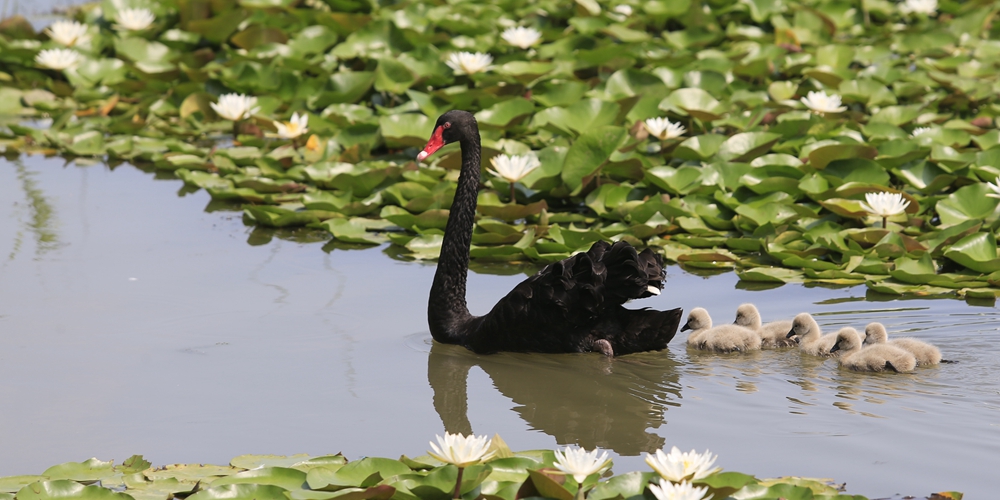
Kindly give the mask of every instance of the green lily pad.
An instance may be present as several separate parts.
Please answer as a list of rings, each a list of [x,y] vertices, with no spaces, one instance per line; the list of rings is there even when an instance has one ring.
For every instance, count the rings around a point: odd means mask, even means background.
[[[396,147],[403,146],[424,147],[432,132],[433,122],[426,115],[408,113],[381,117],[379,123],[382,135],[388,144]]]
[[[550,107],[535,114],[532,124],[535,128],[545,126],[565,135],[585,134],[597,131],[613,124],[621,109],[618,104],[594,98],[581,100],[565,108],[559,107]],[[582,136],[577,140],[583,140]]]
[[[972,270],[983,273],[992,273],[1000,270],[1000,255],[997,251],[996,240],[992,233],[979,232],[965,237],[954,244],[943,253],[946,257]]]
[[[698,160],[702,161],[710,159],[718,152],[720,147],[726,140],[726,136],[718,134],[706,134],[688,138],[676,146],[672,153],[673,157],[690,160]]]
[[[148,479],[153,481],[170,478],[174,478],[182,481],[189,480],[202,480],[216,477],[227,476],[240,471],[241,469],[229,466],[208,465],[198,464],[174,464],[159,468],[146,470],[142,473]]]
[[[803,276],[801,271],[789,269],[770,267],[757,267],[744,270],[738,270],[737,274],[741,280],[752,282],[781,283],[799,282],[803,281]]]
[[[14,493],[16,492],[26,485],[48,479],[42,476],[32,475],[21,475],[17,476],[0,477],[0,492],[5,492]]]
[[[985,195],[993,193],[984,183],[977,183],[960,188],[937,203],[935,208],[941,219],[942,225],[948,226],[962,223],[971,220],[981,220],[992,216],[1000,204],[1000,200]]]
[[[390,92],[396,94],[403,94],[418,80],[412,71],[402,63],[392,58],[381,58],[379,62],[374,74],[374,88],[378,91]]]
[[[865,283],[867,288],[875,292],[890,295],[909,295],[925,297],[930,296],[943,296],[954,295],[954,291],[946,288],[923,285],[914,285],[895,282],[887,279],[882,281],[868,281]]]
[[[92,458],[79,463],[70,462],[54,466],[45,470],[42,475],[52,480],[63,479],[68,479],[83,482],[92,482],[109,477],[115,474],[112,461],[101,461],[95,458]]]
[[[213,488],[225,485],[245,484],[268,485],[278,486],[286,490],[303,489],[306,485],[307,473],[295,469],[269,466],[248,470],[217,479],[209,485]]]
[[[738,162],[744,162],[752,160],[766,153],[781,137],[781,135],[767,132],[746,132],[736,134],[728,138],[720,145],[717,153],[720,158],[724,160]]]
[[[529,115],[534,112],[534,104],[530,101],[520,97],[499,102],[491,107],[478,112],[475,116],[479,124],[486,126],[491,126],[503,128],[508,126],[514,121]]]
[[[820,170],[824,169],[827,165],[836,160],[861,159],[874,159],[878,153],[877,149],[869,146],[852,144],[831,144],[812,150],[808,155],[810,165],[815,169]]]
[[[221,486],[213,487],[198,492],[186,498],[193,500],[288,500],[287,494],[287,490],[278,486],[266,484],[229,484]]]
[[[708,92],[699,88],[682,88],[674,91],[659,104],[660,109],[667,111],[675,111],[681,114],[687,114],[702,121],[713,121],[722,117],[727,111],[725,107]]]
[[[619,148],[628,136],[627,131],[622,127],[604,126],[582,134],[570,147],[567,153],[562,173],[562,179],[571,190],[575,191],[582,187],[584,178],[592,176],[606,163],[613,152]]]
[[[57,499],[76,500],[135,500],[127,493],[114,492],[106,488],[94,485],[86,486],[71,480],[60,479],[35,482],[24,486],[15,495],[16,499],[33,500],[53,500]]]
[[[667,166],[653,167],[645,173],[647,181],[658,186],[666,191],[675,194],[687,194],[700,187],[701,183],[702,171],[698,168],[686,166],[676,168]]]
[[[838,186],[844,183],[853,182],[885,186],[889,184],[889,175],[879,163],[868,159],[855,158],[851,159],[834,160],[827,164],[822,172],[825,178],[833,185]]]
[[[936,267],[929,253],[925,253],[918,259],[903,257],[896,260],[894,270],[890,271],[890,275],[897,280],[905,283],[918,284],[929,284],[937,278],[937,274]]]
[[[325,229],[331,233],[335,239],[348,243],[369,244],[380,244],[387,241],[387,237],[382,234],[369,231],[370,226],[365,219],[355,218],[346,219],[336,218],[332,218],[319,223],[319,226]]]

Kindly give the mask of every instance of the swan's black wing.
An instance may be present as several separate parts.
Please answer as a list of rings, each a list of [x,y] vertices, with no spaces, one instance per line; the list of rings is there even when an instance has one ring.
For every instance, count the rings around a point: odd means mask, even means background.
[[[476,352],[520,351],[525,352],[584,352],[594,350],[594,340],[607,339],[616,354],[664,348],[676,331],[680,318],[680,309],[664,312],[651,310],[631,311],[620,306],[628,300],[647,297],[662,288],[665,275],[661,257],[650,250],[639,253],[628,243],[622,241],[611,244],[602,241],[594,244],[588,252],[575,255],[546,267],[514,288],[509,294],[499,301],[489,314],[471,320],[466,326],[465,345]]]

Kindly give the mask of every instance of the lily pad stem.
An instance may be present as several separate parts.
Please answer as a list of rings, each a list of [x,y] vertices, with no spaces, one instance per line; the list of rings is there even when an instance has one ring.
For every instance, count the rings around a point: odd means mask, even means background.
[[[512,204],[516,204],[517,203],[515,193],[515,183],[511,181],[510,186],[510,199]]]
[[[882,218],[883,225],[883,229],[887,229],[887,218],[888,217],[884,216]]]
[[[585,496],[585,490],[582,484],[580,484],[579,483],[577,492],[575,496],[575,500],[584,500]]]
[[[453,498],[458,500],[460,497],[460,492],[464,468],[458,466],[458,471],[454,493]]]

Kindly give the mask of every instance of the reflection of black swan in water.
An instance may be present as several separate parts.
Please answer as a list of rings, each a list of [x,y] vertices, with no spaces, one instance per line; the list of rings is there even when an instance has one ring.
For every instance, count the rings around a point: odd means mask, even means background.
[[[635,456],[645,452],[651,453],[663,447],[666,438],[655,432],[665,423],[666,411],[681,404],[681,387],[677,360],[670,354],[641,354],[618,360],[595,356],[543,356],[513,353],[490,356],[477,356],[462,348],[434,342],[428,358],[428,380],[433,392],[433,404],[447,432],[471,435],[474,431],[468,415],[468,379],[471,368],[477,367],[486,373],[499,393],[512,402],[508,405],[529,428],[552,436],[559,445],[575,444],[588,449],[599,447],[627,456]]]
[[[492,353],[502,351],[535,352],[601,352],[609,356],[665,348],[676,332],[682,313],[680,308],[667,311],[626,309],[621,305],[629,300],[659,294],[665,276],[661,257],[648,249],[639,254],[628,242],[597,242],[589,250],[548,266],[518,285],[483,316],[471,316],[466,304],[466,281],[480,176],[481,145],[477,123],[471,113],[454,110],[441,115],[426,147],[417,157],[422,160],[446,144],[457,141],[461,144],[462,164],[457,189],[448,219],[438,265],[430,293],[428,317],[431,334],[437,342],[461,345],[478,353]]]

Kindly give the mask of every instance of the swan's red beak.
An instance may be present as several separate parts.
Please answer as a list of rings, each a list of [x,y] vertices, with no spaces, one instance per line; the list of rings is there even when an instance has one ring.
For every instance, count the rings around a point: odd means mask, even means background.
[[[424,149],[417,155],[417,161],[421,161],[431,155],[444,146],[445,142],[443,136],[444,126],[438,126],[434,131]]]

